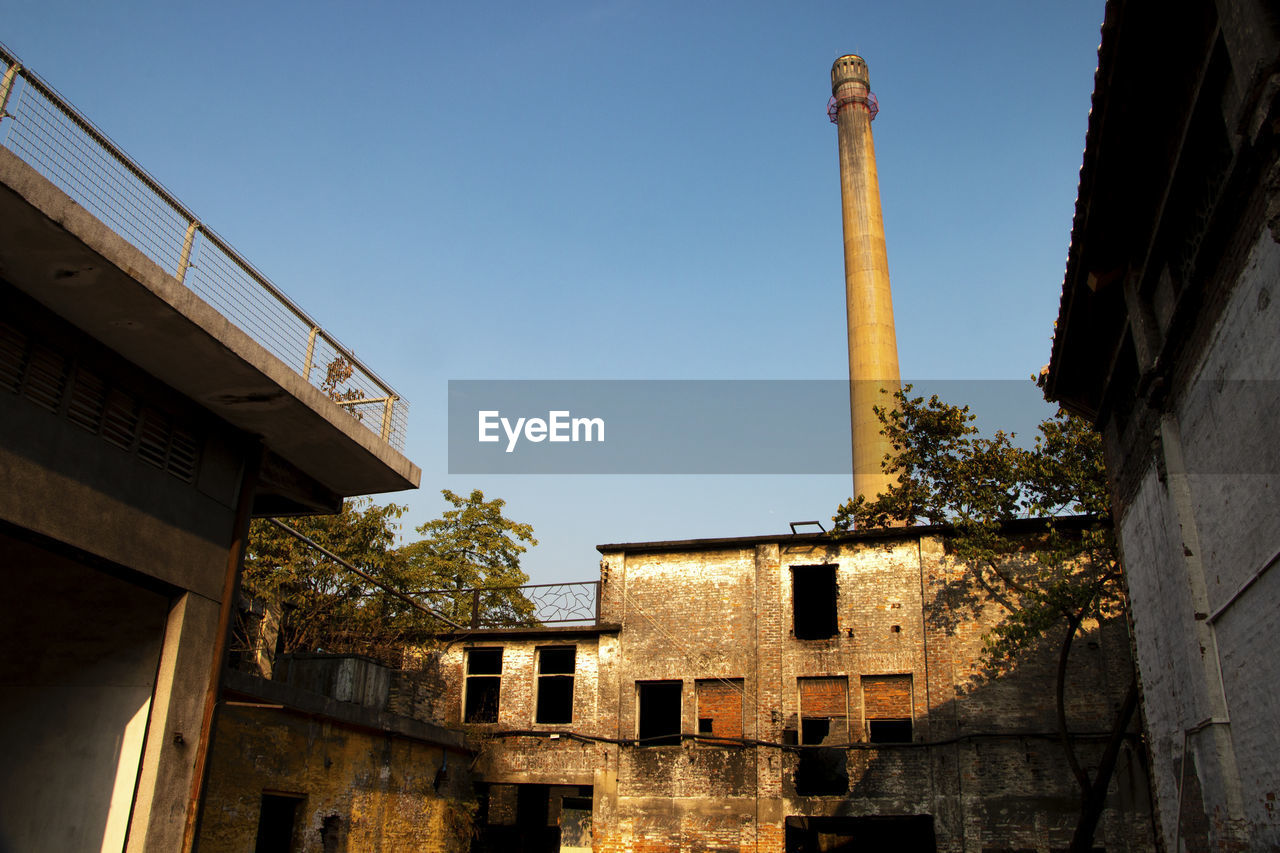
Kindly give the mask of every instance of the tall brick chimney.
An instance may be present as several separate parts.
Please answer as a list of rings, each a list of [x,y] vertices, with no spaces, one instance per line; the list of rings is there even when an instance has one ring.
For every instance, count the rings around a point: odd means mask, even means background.
[[[853,493],[872,499],[895,481],[881,471],[881,461],[891,449],[872,406],[892,403],[890,395],[900,387],[897,347],[871,123],[878,106],[869,88],[869,73],[865,61],[857,55],[844,55],[835,61],[831,73],[833,95],[829,108],[830,118],[837,124],[842,197],[853,462]]]

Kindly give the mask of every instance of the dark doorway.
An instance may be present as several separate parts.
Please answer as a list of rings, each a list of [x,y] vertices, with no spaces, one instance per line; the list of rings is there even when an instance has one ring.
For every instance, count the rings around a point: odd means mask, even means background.
[[[263,794],[255,848],[255,853],[290,853],[293,849],[293,840],[297,810],[301,800],[298,796]]]
[[[471,853],[558,853],[567,839],[587,840],[578,846],[590,846],[592,803],[592,786],[554,786],[543,784],[490,784],[478,783],[477,792],[480,807],[477,816],[477,833],[472,842]]]
[[[785,827],[785,850],[789,853],[878,853],[937,853],[932,815],[914,815],[909,816],[839,817],[787,817]]]

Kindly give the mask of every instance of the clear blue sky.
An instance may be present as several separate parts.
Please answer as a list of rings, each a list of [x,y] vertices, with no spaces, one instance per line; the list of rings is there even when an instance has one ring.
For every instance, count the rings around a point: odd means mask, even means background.
[[[441,512],[440,488],[505,497],[510,516],[533,524],[542,543],[524,564],[535,581],[596,578],[596,543],[785,532],[789,521],[829,517],[851,486],[846,476],[448,476],[446,455],[446,388],[449,379],[840,379],[846,367],[840,209],[835,132],[825,116],[831,62],[844,52],[864,55],[882,108],[874,129],[904,379],[1022,379],[1046,363],[1062,278],[1096,61],[1103,2],[895,3],[634,2],[458,3],[181,3],[0,0],[0,39],[412,402],[406,453],[423,469],[422,490],[393,498],[410,505],[406,529]]]

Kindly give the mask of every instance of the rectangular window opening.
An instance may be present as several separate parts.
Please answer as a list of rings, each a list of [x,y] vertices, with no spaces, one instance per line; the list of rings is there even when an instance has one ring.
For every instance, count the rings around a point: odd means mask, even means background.
[[[535,722],[543,724],[567,724],[572,722],[572,715],[574,684],[574,674],[576,666],[576,647],[546,647],[537,649],[538,669]]]
[[[910,719],[882,719],[880,720],[867,720],[867,727],[868,741],[874,743],[909,743],[912,739],[912,724]]]
[[[801,721],[801,730],[800,734],[801,742],[806,745],[820,745],[827,740],[831,732],[831,720],[827,718],[818,718],[814,719],[805,719]]]
[[[863,713],[867,741],[874,743],[907,743],[913,740],[913,683],[911,674],[863,676],[861,680],[863,696]]]
[[[682,681],[663,681],[659,682],[637,682],[638,722],[637,736],[641,746],[676,745],[680,744]]]
[[[464,723],[496,723],[498,719],[502,658],[502,648],[471,649],[466,652],[467,675],[465,680]]]
[[[699,734],[722,738],[741,739],[744,735],[743,714],[744,692],[742,679],[702,679],[695,682],[696,711],[699,722]]]
[[[808,851],[892,850],[896,853],[934,853],[938,850],[932,815],[847,817],[809,817],[795,815],[785,819],[785,850],[789,853]]]
[[[793,583],[793,629],[795,638],[805,640],[826,639],[834,637],[838,634],[837,604],[838,594],[835,564],[791,567]]]

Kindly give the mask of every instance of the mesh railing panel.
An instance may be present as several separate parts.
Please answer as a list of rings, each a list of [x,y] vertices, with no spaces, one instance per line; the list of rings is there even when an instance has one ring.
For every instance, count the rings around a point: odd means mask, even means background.
[[[493,628],[550,625],[593,625],[597,623],[600,585],[598,581],[527,585],[518,587],[498,587],[424,591],[419,593],[423,603],[452,619],[474,628]]]
[[[187,218],[135,178],[131,170],[90,136],[65,108],[44,96],[24,80],[19,83],[8,106],[10,117],[6,122],[6,146],[65,192],[80,205],[166,270],[177,269],[183,240],[188,224]]]
[[[0,142],[102,222],[180,281],[279,359],[341,405],[371,431],[403,451],[409,405],[350,352],[324,331],[264,276],[222,240],[202,226],[188,210],[41,79],[19,65],[0,119]],[[0,45],[0,74],[17,66],[17,59]],[[184,267],[183,249],[189,238],[187,263]]]

